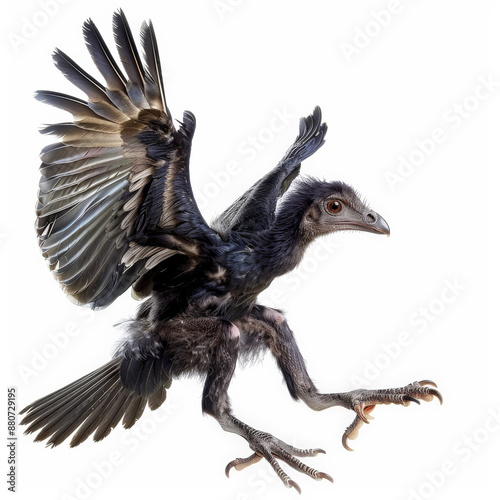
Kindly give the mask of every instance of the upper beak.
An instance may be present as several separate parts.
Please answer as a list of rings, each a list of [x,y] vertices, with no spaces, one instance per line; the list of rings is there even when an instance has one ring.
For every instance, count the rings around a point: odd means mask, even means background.
[[[377,213],[373,211],[370,211],[364,214],[362,222],[359,225],[359,229],[366,231],[371,232],[378,234],[384,234],[388,236],[390,235],[390,229],[388,224],[382,216]]]

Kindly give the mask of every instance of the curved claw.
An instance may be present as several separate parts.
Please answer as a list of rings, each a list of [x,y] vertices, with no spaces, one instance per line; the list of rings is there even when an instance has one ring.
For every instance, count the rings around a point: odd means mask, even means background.
[[[437,388],[437,384],[435,382],[426,379],[418,382],[419,385],[430,385],[436,388]]]
[[[394,389],[376,390],[376,391],[360,389],[347,394],[351,395],[350,406],[355,412],[356,416],[353,422],[345,431],[342,438],[342,444],[345,449],[349,451],[354,451],[348,444],[348,440],[352,440],[357,437],[359,429],[363,423],[369,423],[373,418],[370,414],[377,404],[396,404],[408,406],[413,402],[420,405],[421,400],[426,401],[431,401],[435,396],[443,405],[443,398],[441,394],[437,389],[436,383],[427,379],[413,382],[404,387]]]
[[[313,456],[315,456],[319,453],[323,454],[327,454],[325,453],[327,452],[322,449],[314,449],[312,450]]]
[[[358,416],[363,422],[368,424],[370,423],[367,417],[364,412],[363,408],[358,404],[357,403],[354,407],[354,410]],[[373,417],[370,418],[373,419]]]
[[[352,448],[351,449],[347,443],[348,437],[348,436],[346,432],[345,432],[342,437],[342,444],[344,448],[348,451],[354,451]]]
[[[410,402],[414,402],[420,405],[420,401],[417,399],[411,396],[405,396],[407,395],[403,396],[403,401],[408,402],[408,405]]]
[[[359,430],[362,426],[363,422],[359,416],[356,416],[353,422],[346,428],[342,438],[342,443],[345,449],[349,451],[355,451],[348,446],[347,441],[349,439],[353,440],[357,438]]]
[[[226,477],[228,478],[230,477],[229,475],[231,468],[235,466],[234,462],[237,460],[233,460],[226,465],[225,472]]]
[[[289,480],[287,486],[287,487],[291,488],[291,487],[295,488],[299,495],[300,493],[301,495],[301,490],[298,484],[294,481],[290,479]]]
[[[317,475],[319,479],[325,479],[331,482],[332,483],[334,482],[333,478],[328,474],[326,473],[320,472],[319,471]]]
[[[442,406],[443,403],[443,398],[441,394],[438,390],[434,389],[429,389],[428,392],[431,395],[436,397],[439,401]]]

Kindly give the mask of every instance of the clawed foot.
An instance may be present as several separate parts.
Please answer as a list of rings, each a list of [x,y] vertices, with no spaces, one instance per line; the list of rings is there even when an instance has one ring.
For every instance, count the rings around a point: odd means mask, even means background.
[[[350,399],[351,408],[358,414],[352,423],[346,430],[342,438],[342,444],[347,450],[353,451],[348,445],[347,440],[354,440],[358,435],[359,430],[364,423],[369,423],[373,418],[370,414],[377,404],[396,404],[407,406],[412,402],[420,404],[419,400],[430,401],[435,397],[443,404],[443,399],[437,388],[435,383],[429,380],[421,380],[423,381],[413,383],[401,388],[381,390],[370,390],[360,389],[346,394]]]
[[[320,449],[310,449],[304,450],[293,447],[269,434],[255,430],[229,414],[224,414],[220,421],[223,428],[245,437],[254,453],[246,458],[238,458],[230,462],[226,467],[225,471],[227,478],[231,469],[241,470],[265,458],[287,488],[294,488],[300,493],[300,487],[283,470],[276,459],[281,460],[296,470],[303,473],[316,480],[326,479],[333,482],[332,478],[327,474],[316,470],[306,465],[295,457],[312,457],[325,452]],[[353,409],[357,414],[353,422],[346,430],[341,441],[346,449],[352,451],[346,441],[356,439],[359,430],[363,423],[368,423],[373,418],[370,414],[377,404],[396,404],[407,406],[412,402],[420,404],[420,400],[431,401],[435,396],[442,405],[443,399],[435,383],[429,380],[423,380],[400,388],[380,390],[370,390],[362,389],[334,395],[342,401],[343,406]]]
[[[276,459],[280,459],[296,470],[301,472],[316,480],[326,479],[333,482],[332,477],[325,473],[316,470],[306,465],[296,458],[297,456],[302,457],[312,457],[325,452],[320,449],[312,449],[304,450],[293,447],[267,433],[252,430],[247,438],[250,446],[255,451],[252,455],[246,458],[238,458],[230,462],[226,467],[225,472],[227,477],[229,477],[229,472],[233,467],[237,470],[241,470],[259,461],[264,457],[270,464],[285,486],[289,488],[294,487],[300,495],[301,490],[297,483],[290,478],[281,468]]]

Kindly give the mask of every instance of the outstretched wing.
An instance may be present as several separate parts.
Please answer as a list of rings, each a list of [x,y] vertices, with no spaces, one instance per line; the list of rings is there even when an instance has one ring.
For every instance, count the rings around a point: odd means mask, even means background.
[[[94,307],[105,307],[139,278],[161,262],[177,254],[185,254],[192,258],[198,255],[198,243],[212,233],[203,219],[194,200],[189,177],[189,158],[192,138],[195,128],[195,116],[186,111],[179,129],[175,128],[165,100],[158,49],[152,24],[143,23],[140,35],[145,58],[140,57],[125,16],[121,10],[114,14],[114,35],[124,73],[114,59],[93,22],[89,19],[84,25],[84,38],[93,60],[106,82],[104,86],[88,74],[59,49],[52,55],[56,65],[70,82],[87,94],[87,101],[51,91],[38,91],[37,99],[72,113],[74,122],[51,125],[43,129],[41,133],[58,135],[60,141],[43,149],[36,226],[40,247],[53,272],[67,294],[80,304],[90,304]]]
[[[313,114],[300,120],[299,133],[294,143],[288,150],[283,158],[273,170],[257,182],[217,218],[212,222],[212,227],[224,237],[231,231],[245,232],[244,231],[254,232],[266,229],[272,224],[278,199],[284,194],[299,173],[302,161],[310,156],[322,146],[327,129],[326,123],[321,123],[321,111],[319,107],[315,107]]]

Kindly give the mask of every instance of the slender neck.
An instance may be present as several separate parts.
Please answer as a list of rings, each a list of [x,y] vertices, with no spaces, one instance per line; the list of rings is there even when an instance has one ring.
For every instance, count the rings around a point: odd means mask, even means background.
[[[302,220],[305,212],[305,208],[299,204],[291,203],[285,203],[276,214],[276,217],[271,227],[259,235],[262,237],[259,255],[265,265],[266,271],[273,274],[273,278],[284,274],[294,269],[300,262],[308,245],[313,239],[307,237],[302,228]]]

